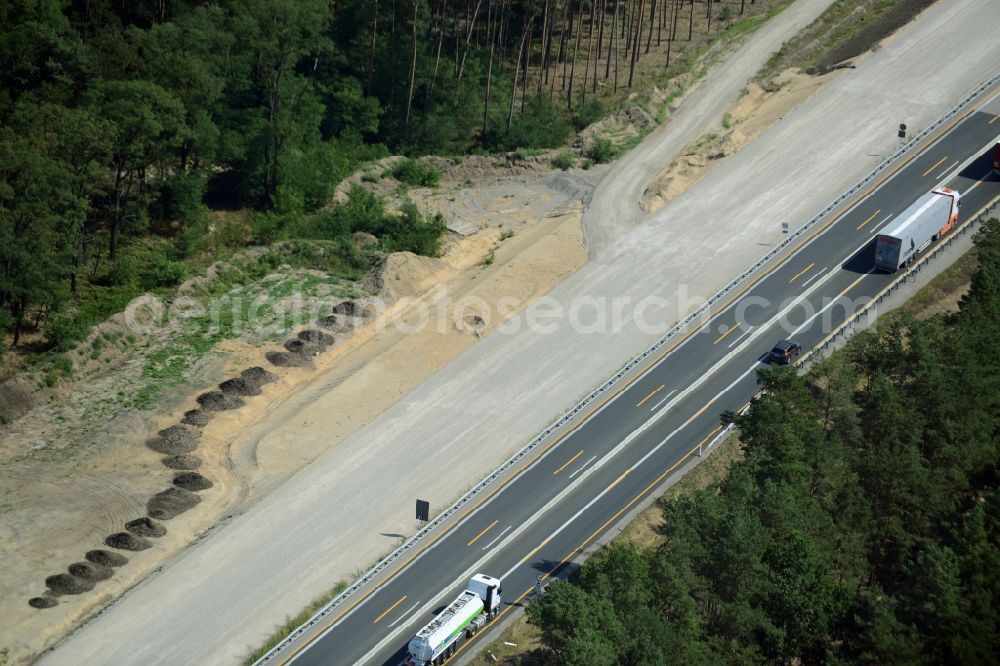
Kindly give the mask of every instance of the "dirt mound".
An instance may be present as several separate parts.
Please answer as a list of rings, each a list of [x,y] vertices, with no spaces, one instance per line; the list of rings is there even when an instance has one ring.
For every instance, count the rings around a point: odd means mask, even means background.
[[[66,573],[49,576],[45,580],[45,584],[55,595],[71,595],[80,594],[91,590],[94,586],[94,582]]]
[[[194,507],[201,501],[200,497],[186,490],[176,487],[171,487],[154,495],[147,503],[147,512],[149,516],[158,520],[168,520]]]
[[[35,406],[37,398],[32,396],[33,388],[26,377],[15,376],[0,383],[0,418],[12,421],[31,410]]]
[[[342,315],[348,317],[365,317],[369,314],[364,306],[364,304],[356,300],[347,300],[333,306],[332,313],[336,315]]]
[[[87,551],[85,558],[86,560],[92,563],[108,567],[117,567],[122,566],[128,562],[127,558],[120,554],[98,549]]]
[[[161,437],[157,437],[146,440],[147,447],[158,453],[173,455],[189,453],[197,448],[197,440],[171,440]]]
[[[209,489],[214,485],[212,481],[196,472],[188,472],[176,475],[173,480],[174,485],[188,491],[199,491]]]
[[[71,564],[68,568],[69,573],[74,576],[88,581],[95,582],[108,579],[114,574],[113,570],[109,567],[88,562],[79,562]]]
[[[237,377],[225,381],[219,384],[221,391],[228,396],[254,396],[262,394],[259,385],[253,384],[246,381],[241,377]]]
[[[297,339],[290,339],[282,343],[285,349],[294,354],[301,354],[305,352],[307,348],[307,344],[301,340]]]
[[[318,320],[317,324],[323,328],[337,332],[346,330],[349,326],[342,315],[329,315]]]
[[[573,145],[583,153],[589,152],[598,138],[605,138],[609,140],[615,145],[623,145],[631,139],[656,126],[655,120],[644,110],[637,106],[628,106],[613,115],[591,124],[581,131]]]
[[[433,285],[433,279],[442,265],[442,260],[417,255],[410,252],[396,252],[386,256],[378,262],[365,278],[366,291],[379,294],[387,302],[391,302],[401,297],[413,297],[423,293]],[[335,309],[334,314],[339,314]]]
[[[266,359],[273,365],[277,367],[305,367],[310,365],[311,361],[306,355],[299,353],[282,352],[274,351],[270,351],[265,354]]]
[[[442,180],[443,184],[472,181],[478,184],[499,181],[551,171],[550,157],[546,155],[526,156],[514,152],[501,155],[467,155],[461,160],[436,157],[428,157],[424,160],[442,170]]]
[[[201,435],[200,431],[183,425],[175,425],[159,431],[158,437],[147,440],[147,446],[157,452],[170,455],[176,455],[190,452],[196,448]]]
[[[921,11],[932,4],[934,0],[901,0],[873,20],[866,23],[851,36],[840,41],[831,51],[827,53],[818,66],[807,72],[822,74],[834,68],[839,64],[877,47],[880,41],[891,35],[904,25],[910,22]]]
[[[152,547],[152,543],[144,538],[136,536],[127,532],[119,532],[107,537],[104,543],[109,546],[120,550],[135,551],[141,551]]]
[[[240,408],[244,403],[238,396],[228,395],[222,391],[211,391],[200,395],[196,399],[201,407],[202,411],[224,411]],[[178,452],[184,453],[189,451]]]
[[[334,337],[326,333],[313,329],[309,329],[298,332],[298,339],[308,344],[323,348],[334,345]]]
[[[200,466],[202,461],[198,457],[187,455],[177,455],[163,458],[162,462],[167,468],[178,470],[193,470]]]
[[[241,379],[249,384],[259,386],[276,381],[278,376],[258,366],[254,366],[241,371]]]
[[[158,538],[164,536],[167,532],[166,528],[148,517],[142,517],[128,522],[125,526],[126,530],[136,536]]]
[[[186,411],[182,419],[182,423],[194,426],[202,427],[207,425],[210,418],[210,414],[199,409]]]
[[[57,600],[48,596],[43,597],[35,597],[29,600],[28,602],[31,607],[38,609],[45,609],[54,607],[58,604]]]

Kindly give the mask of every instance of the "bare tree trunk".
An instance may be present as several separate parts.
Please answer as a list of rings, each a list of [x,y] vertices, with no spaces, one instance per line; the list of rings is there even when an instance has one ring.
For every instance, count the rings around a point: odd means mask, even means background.
[[[560,36],[559,49],[556,54],[556,66],[559,62],[562,59],[564,51],[565,34],[566,22],[570,1],[568,0],[564,6],[562,16],[560,23]],[[554,94],[556,75],[554,72],[551,76],[550,89],[550,102],[554,101]],[[565,82],[565,66],[564,64],[563,81],[563,85]]]
[[[651,0],[650,7],[649,27],[645,49],[645,54],[650,53],[651,44],[656,16],[655,10],[659,0]]]
[[[549,0],[545,0],[543,11],[543,22],[541,34],[541,43],[539,65],[537,75],[537,88],[536,93],[539,97],[542,93],[543,77],[547,76],[547,70],[546,61],[547,55],[546,51],[548,43],[549,15]]]
[[[708,39],[710,39],[710,33],[712,18],[712,14],[713,4],[712,0],[707,0],[707,9],[706,16],[707,20],[706,37]]]
[[[603,50],[603,44],[605,21],[607,7],[606,6],[606,0],[601,0],[600,9],[600,16],[598,32],[597,50],[595,64],[594,91],[596,92],[597,73],[599,69],[599,63],[601,54]]]
[[[446,0],[442,4],[441,10],[439,13],[438,26],[438,43],[436,48],[435,63],[432,76],[428,84],[427,97],[429,102],[432,95],[439,69],[440,59],[444,33],[443,17],[444,15],[444,6],[447,4]]]
[[[367,81],[366,84],[366,94],[370,93],[371,85],[374,71],[377,28],[378,0],[374,0],[374,8],[372,26],[370,53]]]
[[[572,64],[570,70],[570,78],[567,98],[568,102],[568,109],[572,111],[572,96],[575,77],[575,69],[582,31],[583,13],[583,8],[581,3],[577,26],[577,31],[573,55]]]
[[[591,8],[588,35],[588,44],[587,57],[583,85],[581,89],[581,104],[585,103],[585,98],[590,71],[591,60],[593,49],[594,25],[594,7],[592,2]]]
[[[614,0],[614,8],[613,19],[611,29],[609,36],[605,75],[605,79],[609,78],[611,64],[612,52],[612,48],[616,45],[617,27],[619,0]]]
[[[476,20],[482,0],[477,0],[474,12],[472,14],[466,36],[465,45],[462,55],[457,75],[456,86],[456,94],[464,72],[464,68],[471,41],[472,35]]]
[[[643,23],[643,12],[645,4],[645,0],[639,0],[639,6],[636,15],[636,25],[635,38],[633,41],[633,50],[631,56],[628,85],[628,89],[632,89],[634,78],[634,74],[635,66],[638,60],[639,54],[639,39],[641,34]]]
[[[513,85],[512,84],[507,123],[507,131],[510,132],[512,124],[513,113],[519,74],[522,60],[524,54],[526,39],[534,16],[530,16],[523,29],[518,52],[518,58],[515,67]]]
[[[520,106],[520,112],[523,113],[525,105],[525,101],[527,94],[527,85],[530,60],[533,38],[533,31],[531,28],[534,16],[532,15],[529,21],[529,27],[522,73],[522,90]]]
[[[694,4],[694,0],[690,0],[689,28],[688,41],[691,41],[693,37],[693,24]]]
[[[670,0],[671,7],[670,22],[668,26],[668,41],[666,59],[665,69],[669,69],[672,44],[674,40],[676,32],[677,19],[679,14],[678,4],[677,0]]]
[[[575,19],[575,5],[572,0],[568,0],[567,4],[569,8],[569,20],[564,24],[560,44],[560,58],[563,64],[561,86],[561,90],[566,90],[567,76],[568,58],[565,51],[565,40],[567,31],[570,31],[570,38],[572,38],[572,26]]]
[[[632,50],[632,30],[631,26],[634,19],[635,4],[636,0],[626,0],[625,11],[622,29],[626,37],[625,48],[625,53],[630,54]]]
[[[490,28],[490,39],[487,78],[484,99],[484,106],[482,132],[484,137],[488,130],[489,108],[491,93],[491,88],[492,72],[495,48],[495,33],[498,32],[496,25],[496,20],[492,13],[493,2],[490,0],[488,7],[488,24]]]
[[[621,35],[617,32],[614,33],[615,71],[615,84],[614,91],[618,93],[618,53],[621,49]],[[615,19],[618,19],[618,9],[616,6],[615,11]]]
[[[410,119],[415,79],[417,54],[417,27],[419,0],[411,0],[413,7],[412,29],[411,33],[412,39],[412,54],[409,75],[406,110],[404,126],[408,126]]]

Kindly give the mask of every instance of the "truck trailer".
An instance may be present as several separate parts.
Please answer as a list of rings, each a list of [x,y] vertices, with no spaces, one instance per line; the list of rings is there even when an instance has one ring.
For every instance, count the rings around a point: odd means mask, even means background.
[[[417,632],[408,644],[408,654],[404,664],[408,666],[436,666],[443,663],[456,652],[462,641],[472,637],[500,612],[501,580],[484,574],[476,574],[471,579],[466,589],[429,623]]]
[[[893,223],[877,236],[875,247],[875,265],[877,269],[889,272],[893,272],[912,262],[927,246],[952,229],[957,220],[960,203],[960,192],[944,186],[924,195],[899,215]]]

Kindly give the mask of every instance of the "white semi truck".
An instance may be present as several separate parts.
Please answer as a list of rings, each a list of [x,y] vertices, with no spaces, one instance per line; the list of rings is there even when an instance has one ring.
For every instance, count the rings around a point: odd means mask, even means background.
[[[960,192],[944,186],[924,195],[899,215],[893,223],[877,236],[875,250],[875,265],[877,269],[893,272],[913,261],[917,255],[933,242],[952,229],[957,220],[960,203]]]
[[[489,620],[497,616],[500,610],[501,590],[501,580],[484,574],[476,574],[471,579],[466,589],[428,624],[418,631],[409,643],[405,666],[436,666],[443,663],[456,652],[463,639],[470,638],[487,624]]]

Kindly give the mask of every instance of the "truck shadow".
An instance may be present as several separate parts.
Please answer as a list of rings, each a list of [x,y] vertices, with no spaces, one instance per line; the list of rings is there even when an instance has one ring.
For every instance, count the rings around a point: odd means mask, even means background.
[[[841,266],[841,269],[858,274],[864,274],[870,272],[873,268],[874,264],[875,244],[874,238],[856,253],[845,261]]]
[[[993,160],[993,149],[992,147],[974,160],[959,173],[959,176],[974,181],[984,181],[989,180],[995,175],[992,170]]]

